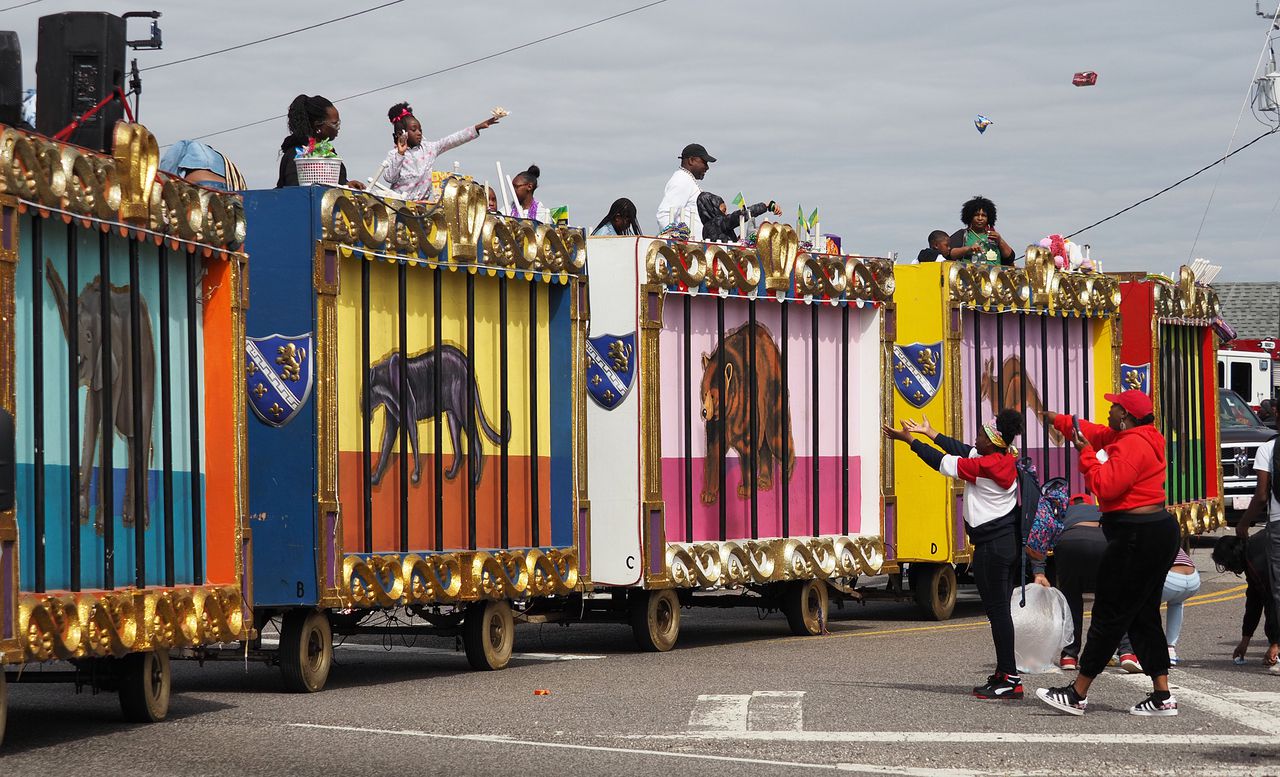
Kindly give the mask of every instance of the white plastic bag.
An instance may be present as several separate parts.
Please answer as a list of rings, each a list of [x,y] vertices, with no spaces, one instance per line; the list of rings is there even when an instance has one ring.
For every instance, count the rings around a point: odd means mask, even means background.
[[[1015,634],[1015,654],[1018,671],[1028,673],[1038,673],[1051,671],[1063,648],[1074,639],[1074,630],[1067,601],[1060,590],[1030,583],[1026,587],[1026,605],[1021,607],[1022,587],[1015,587],[1010,604]]]

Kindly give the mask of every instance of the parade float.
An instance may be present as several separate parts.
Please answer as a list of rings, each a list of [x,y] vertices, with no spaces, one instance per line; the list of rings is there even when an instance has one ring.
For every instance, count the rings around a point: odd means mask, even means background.
[[[750,606],[784,611],[796,635],[824,632],[830,596],[852,597],[857,576],[878,573],[882,562],[881,517],[889,486],[880,425],[888,419],[886,359],[894,328],[894,269],[890,260],[804,251],[790,226],[766,222],[753,245],[730,245],[648,237],[589,238],[591,335],[586,346],[588,492],[591,509],[590,536],[583,542],[592,582],[599,589],[626,594],[631,625],[641,648],[667,651],[677,643],[681,606]]]
[[[925,415],[939,431],[958,440],[973,441],[981,423],[990,422],[1003,407],[1023,410],[1025,432],[1017,447],[1035,464],[1041,480],[1065,476],[1073,493],[1084,490],[1073,446],[1043,418],[1045,410],[1100,419],[1109,407],[1102,395],[1113,390],[1119,376],[1119,342],[1120,284],[1105,274],[1060,268],[1047,248],[1029,247],[1025,267],[949,262],[896,267],[898,309],[912,312],[898,317],[891,368],[895,419]],[[916,456],[896,456],[889,471],[895,495],[887,506],[884,538],[891,574],[905,574],[912,595],[929,618],[949,619],[955,605],[957,589],[956,567],[970,562],[973,550],[966,537],[963,514],[963,482],[936,478]]]
[[[11,669],[0,677],[0,737],[3,733],[6,682],[71,682],[78,688],[117,690],[126,719],[151,722],[166,717],[170,690],[169,652],[248,637],[246,561],[250,536],[244,525],[245,403],[242,360],[246,223],[240,197],[197,187],[158,171],[156,139],[140,124],[117,123],[111,156],[8,128],[0,132],[0,405],[6,433],[0,460],[16,464],[16,483],[0,485],[0,661]]]
[[[279,648],[261,653],[279,662],[289,689],[314,692],[323,687],[331,664],[333,634],[382,633],[394,623],[400,634],[460,635],[472,667],[501,669],[510,659],[514,626],[540,598],[563,598],[582,588],[578,538],[585,533],[584,420],[585,248],[582,230],[552,227],[486,213],[484,189],[463,178],[449,178],[438,202],[421,203],[381,198],[348,189],[314,186],[245,193],[250,250],[262,253],[250,272],[251,303],[243,359],[252,418],[249,424],[249,511],[255,535],[255,613],[259,624],[278,618]]]
[[[1139,389],[1152,395],[1156,425],[1166,439],[1166,484],[1167,504],[1186,534],[1199,534],[1222,527],[1226,523],[1223,493],[1217,363],[1218,336],[1214,325],[1220,314],[1218,296],[1211,287],[1197,283],[1191,267],[1181,266],[1175,280],[1158,275],[1126,274],[1121,277],[1121,315],[1123,339],[1120,349],[1119,388]]]

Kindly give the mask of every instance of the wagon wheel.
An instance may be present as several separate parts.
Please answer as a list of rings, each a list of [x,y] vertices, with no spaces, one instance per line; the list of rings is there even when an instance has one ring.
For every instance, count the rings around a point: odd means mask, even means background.
[[[482,671],[503,669],[507,666],[511,658],[514,641],[514,621],[510,605],[506,600],[474,602],[467,607],[463,623],[463,640],[468,662],[473,669]]]
[[[306,609],[292,609],[284,614],[280,631],[279,660],[286,690],[298,693],[314,693],[323,689],[332,665],[333,651],[331,626],[326,612]]]
[[[820,634],[824,631],[827,622],[829,602],[829,594],[825,582],[820,580],[801,580],[788,583],[783,595],[782,609],[787,618],[792,633],[797,636],[812,636]]]
[[[674,647],[678,638],[680,625],[680,607],[676,592],[671,589],[637,591],[630,604],[630,621],[637,644],[642,651],[651,652],[666,652]]]
[[[909,570],[911,591],[917,604],[929,619],[940,621],[948,620],[953,614],[957,597],[957,581],[954,567],[949,564],[923,563],[911,563]]]
[[[121,661],[121,671],[119,683],[119,697],[123,714],[127,721],[145,723],[162,721],[166,717],[169,705],[171,684],[170,661],[166,651],[147,651],[128,654]]]

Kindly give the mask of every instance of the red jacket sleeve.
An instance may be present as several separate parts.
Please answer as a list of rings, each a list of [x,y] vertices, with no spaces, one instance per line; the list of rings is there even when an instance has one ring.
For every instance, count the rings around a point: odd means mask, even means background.
[[[1107,426],[1080,419],[1081,430],[1089,444],[1096,449],[1100,449],[1113,442],[1118,433]],[[1055,428],[1068,438],[1072,439],[1074,417],[1070,415],[1058,414],[1054,421]]]
[[[973,458],[962,458],[957,461],[957,477],[973,484],[979,477],[994,480],[1001,488],[1008,488],[1013,484],[1016,477],[1016,467],[1012,456],[997,453]]]
[[[1099,461],[1095,448],[1091,446],[1081,452],[1079,462],[1088,490],[1095,495],[1101,503],[1116,502],[1121,501],[1138,480],[1140,472],[1139,466],[1140,462],[1135,461],[1134,451],[1125,451],[1126,455],[1109,455],[1106,462]]]

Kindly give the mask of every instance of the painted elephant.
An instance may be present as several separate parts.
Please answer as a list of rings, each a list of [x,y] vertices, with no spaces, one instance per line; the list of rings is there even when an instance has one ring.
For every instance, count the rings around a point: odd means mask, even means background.
[[[139,298],[140,328],[139,349],[135,355],[131,345],[131,290],[129,286],[111,286],[109,293],[110,354],[104,355],[101,277],[97,276],[78,293],[74,327],[70,316],[68,295],[62,280],[51,262],[46,259],[46,278],[57,305],[66,338],[77,337],[77,384],[88,387],[83,415],[79,510],[81,522],[88,521],[90,477],[102,430],[103,391],[109,385],[112,417],[111,428],[127,441],[127,475],[122,513],[123,525],[132,527],[140,515],[144,529],[149,525],[147,478],[151,460],[156,353],[151,321],[145,299]],[[94,527],[101,534],[104,511],[102,487],[98,491],[98,512]],[[141,423],[134,423],[134,392],[140,393]],[[141,493],[135,493],[136,467],[142,467]],[[134,358],[139,365],[140,385],[134,386]],[[102,445],[110,445],[114,440],[101,440]],[[110,475],[101,472],[99,481]]]

